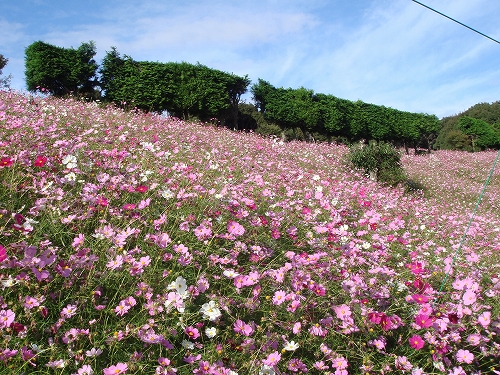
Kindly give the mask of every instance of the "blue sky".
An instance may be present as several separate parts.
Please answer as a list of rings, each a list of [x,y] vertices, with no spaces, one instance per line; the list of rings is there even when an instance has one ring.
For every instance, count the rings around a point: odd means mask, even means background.
[[[439,118],[459,113],[479,102],[500,101],[500,44],[495,43],[409,0],[254,0],[250,1],[208,0],[155,0],[1,0],[0,23],[0,53],[10,60],[3,73],[13,75],[11,88],[24,91],[24,49],[38,39],[60,47],[78,47],[82,42],[95,41],[97,48],[96,60],[100,62],[105,53],[115,46],[119,52],[140,61],[181,62],[200,63],[212,68],[249,77],[255,83],[259,77],[278,87],[301,87],[351,100],[359,100],[407,111],[436,114]],[[500,0],[420,0],[425,4],[500,41]]]

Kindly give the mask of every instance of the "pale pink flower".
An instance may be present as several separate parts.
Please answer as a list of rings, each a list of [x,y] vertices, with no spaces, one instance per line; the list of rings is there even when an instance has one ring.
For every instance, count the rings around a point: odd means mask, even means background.
[[[474,360],[474,356],[471,352],[467,350],[459,349],[456,354],[456,358],[458,362],[470,364]]]
[[[268,357],[262,361],[264,365],[271,366],[276,366],[278,362],[279,362],[281,358],[281,354],[277,351],[274,352],[268,355]]]
[[[128,368],[128,365],[125,363],[116,363],[118,364],[103,369],[104,375],[115,375],[122,374],[126,372]]]
[[[236,320],[234,324],[234,328],[233,328],[236,333],[239,333],[246,336],[251,336],[254,330],[253,329],[251,325],[247,324],[243,321],[239,319],[237,320]]]
[[[283,291],[279,290],[275,292],[272,300],[275,305],[279,305],[283,303],[284,302],[286,297],[286,293]]]
[[[81,233],[76,237],[74,239],[72,245],[73,248],[76,248],[82,245],[83,245],[85,237],[83,233],[82,235]]]
[[[244,227],[240,224],[234,221],[230,221],[227,225],[227,229],[229,234],[234,237],[243,235],[245,232],[245,231]]]
[[[351,315],[351,311],[348,305],[344,304],[341,305],[332,307],[334,310],[338,319],[344,320],[346,317],[350,317]]]
[[[480,314],[478,318],[478,322],[483,328],[487,328],[491,321],[491,313],[490,311],[486,311],[481,314]]]
[[[61,312],[61,317],[66,319],[69,318],[70,318],[76,314],[77,306],[75,305],[68,304]]]
[[[9,310],[0,310],[0,328],[6,328],[10,327],[12,323],[13,323],[15,318],[15,314],[12,310],[8,309]]]
[[[28,309],[31,309],[40,305],[39,301],[35,298],[30,296],[26,296],[25,298],[24,307]]]
[[[475,301],[476,303],[476,295],[473,291],[469,289],[464,294],[462,298],[463,300],[463,304],[467,306],[473,304]]]

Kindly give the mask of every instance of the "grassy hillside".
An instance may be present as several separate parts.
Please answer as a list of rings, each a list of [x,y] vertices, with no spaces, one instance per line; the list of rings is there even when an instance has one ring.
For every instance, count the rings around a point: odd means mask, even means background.
[[[323,144],[287,143],[223,129],[69,100],[29,98],[16,93],[0,91],[0,275],[2,291],[0,299],[0,373],[79,374],[288,374],[309,372],[313,374],[446,373],[491,373],[499,369],[500,251],[500,167],[495,171],[466,239],[463,235],[496,153],[436,152],[429,156],[403,156],[403,163],[409,175],[429,188],[426,194],[405,194],[403,188],[388,188],[346,169],[342,162],[346,147]]]

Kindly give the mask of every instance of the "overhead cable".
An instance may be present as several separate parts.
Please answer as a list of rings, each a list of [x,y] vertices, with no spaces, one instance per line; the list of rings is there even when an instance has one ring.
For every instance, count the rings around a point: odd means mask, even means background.
[[[414,2],[436,13],[453,21],[477,33],[499,44],[500,44],[500,41],[497,40],[467,25],[436,10],[418,1],[414,0],[411,0]]]

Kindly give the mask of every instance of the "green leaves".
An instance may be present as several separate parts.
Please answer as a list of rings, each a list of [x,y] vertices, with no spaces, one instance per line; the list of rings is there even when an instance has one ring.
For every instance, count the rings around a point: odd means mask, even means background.
[[[389,185],[394,186],[406,180],[405,173],[401,163],[401,156],[398,150],[394,148],[391,144],[382,142],[376,142],[372,141],[367,145],[358,145],[351,147],[350,151],[347,158],[349,166],[355,169],[360,169],[367,175],[374,178],[378,181]]]
[[[472,151],[476,151],[478,149],[496,148],[500,147],[500,134],[493,126],[482,120],[466,116],[459,118],[458,124],[458,128],[470,138],[472,146]]]
[[[97,70],[97,64],[93,58],[96,53],[94,42],[83,43],[78,49],[57,47],[40,41],[37,41],[28,46],[25,51],[26,79],[28,90],[33,91],[41,90],[43,88],[52,94],[58,96],[66,95],[71,93],[86,94],[92,93],[97,83],[95,79]]]
[[[241,95],[245,93],[250,82],[247,76],[241,77],[210,68],[200,64],[193,65],[186,62],[178,63],[168,63],[135,61],[127,56],[121,57],[114,46],[111,51],[105,56],[100,72],[102,77],[101,84],[105,94],[105,98],[118,104],[125,102],[146,111],[162,112],[167,111],[173,116],[184,119],[191,119],[196,118],[203,121],[222,117],[225,111],[232,107],[233,116],[236,108],[236,119],[238,105]]]

